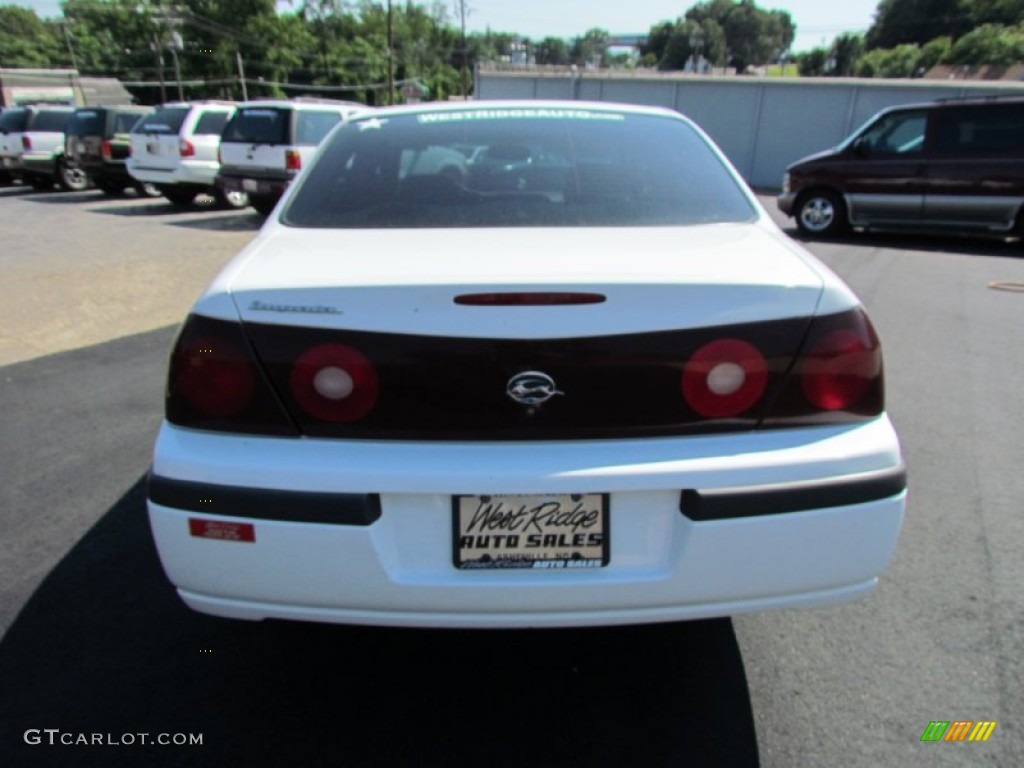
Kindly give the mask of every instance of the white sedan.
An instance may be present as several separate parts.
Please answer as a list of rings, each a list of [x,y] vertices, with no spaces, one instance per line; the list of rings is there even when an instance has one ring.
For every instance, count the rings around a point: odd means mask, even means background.
[[[746,611],[836,604],[868,594],[893,555],[905,509],[906,478],[896,435],[885,412],[880,343],[858,299],[837,277],[776,227],[717,148],[693,123],[672,111],[604,103],[526,102],[422,105],[375,111],[336,128],[253,242],[223,270],[189,314],[171,355],[165,418],[157,440],[149,486],[149,517],[162,564],[185,604],[219,616],[425,627],[537,627],[642,623],[720,616]],[[466,158],[466,162],[417,162],[425,156]]]

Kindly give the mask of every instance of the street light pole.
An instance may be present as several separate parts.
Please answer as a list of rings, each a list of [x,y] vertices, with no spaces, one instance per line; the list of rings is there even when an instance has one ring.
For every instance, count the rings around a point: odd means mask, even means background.
[[[393,25],[392,4],[391,0],[387,1],[387,56],[388,60],[387,71],[387,85],[388,91],[387,102],[389,106],[394,103],[394,82],[393,49]]]

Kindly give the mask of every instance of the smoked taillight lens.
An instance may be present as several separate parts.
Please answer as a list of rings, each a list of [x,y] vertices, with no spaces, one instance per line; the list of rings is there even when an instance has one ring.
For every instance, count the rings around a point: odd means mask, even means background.
[[[21,138],[21,142],[23,149],[27,151],[32,149],[32,145],[31,138],[24,134]]]
[[[286,414],[266,380],[258,362],[248,343],[240,324],[193,315],[188,319],[177,340],[171,356],[166,397],[166,415],[169,422],[181,426],[219,431],[295,436],[297,430]]]
[[[101,153],[104,160],[111,160],[113,155],[112,144],[110,140],[103,140],[101,144]]]
[[[301,160],[301,156],[298,150],[292,150],[290,149],[285,151],[285,159],[286,169],[292,171],[300,171],[302,166]]]
[[[179,155],[184,158],[195,156],[195,147],[189,140],[181,139],[179,143]]]
[[[815,318],[782,390],[764,420],[764,426],[780,426],[805,421],[809,423],[829,423],[854,420],[880,415],[884,410],[884,375],[881,348],[878,338],[865,312],[859,308],[846,312]]]
[[[354,347],[337,343],[319,344],[307,350],[293,363],[289,382],[291,393],[296,402],[307,414],[326,422],[347,423],[357,421],[370,413],[377,401],[379,390],[378,376],[373,363]]]

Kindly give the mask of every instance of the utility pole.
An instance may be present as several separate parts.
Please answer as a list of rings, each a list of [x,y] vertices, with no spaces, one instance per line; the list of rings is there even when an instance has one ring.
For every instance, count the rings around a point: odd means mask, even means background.
[[[160,83],[160,93],[161,103],[166,103],[167,100],[166,87],[164,76],[164,64],[162,40],[155,34],[153,35],[151,46],[155,53],[157,58],[159,83]]]
[[[68,24],[66,20],[61,22],[64,37],[72,63],[73,69],[78,70],[77,62],[73,46],[71,37],[68,30]]]
[[[247,87],[244,70],[242,57],[240,51],[236,51],[236,58],[239,76],[239,81],[241,85],[243,100],[248,101]]]
[[[389,106],[394,103],[394,73],[393,50],[394,45],[393,36],[393,25],[392,4],[391,0],[387,1],[387,57],[388,61],[387,70],[387,87],[388,91],[387,102]]]
[[[178,51],[183,47],[183,42],[180,34],[175,31],[172,35],[172,40],[170,48],[174,65],[177,84],[178,95],[179,101],[185,101],[184,96]]]
[[[454,0],[456,13],[459,15],[461,23],[461,56],[462,60],[461,73],[461,91],[464,99],[468,99],[468,52],[466,38],[466,28],[467,18],[472,11],[467,0]]]

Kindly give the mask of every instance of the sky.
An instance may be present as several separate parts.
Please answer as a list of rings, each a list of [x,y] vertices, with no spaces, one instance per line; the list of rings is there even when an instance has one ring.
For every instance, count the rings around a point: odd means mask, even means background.
[[[644,34],[656,23],[677,18],[696,2],[682,2],[670,0],[630,0],[623,2],[584,0],[469,0],[471,12],[466,26],[472,31],[482,31],[488,27],[494,31],[515,32],[537,40],[548,36],[572,38],[595,26],[615,34]],[[792,50],[798,52],[829,43],[838,34],[845,32],[864,32],[870,26],[879,0],[757,0],[758,7],[768,10],[784,10],[789,12],[798,29]],[[15,4],[33,8],[41,17],[60,15],[59,0],[0,0],[0,4]]]

